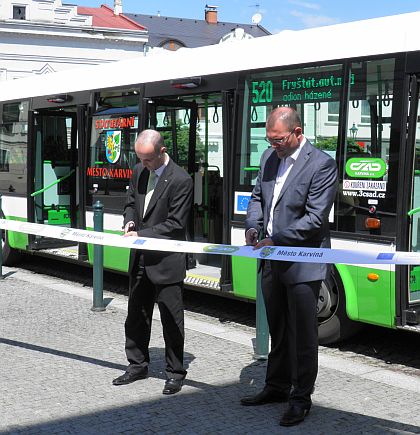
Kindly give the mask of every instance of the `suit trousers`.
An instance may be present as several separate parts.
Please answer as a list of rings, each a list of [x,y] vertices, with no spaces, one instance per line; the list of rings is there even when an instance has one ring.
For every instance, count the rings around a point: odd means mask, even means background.
[[[125,324],[125,333],[126,339],[125,350],[129,365],[128,371],[135,373],[147,368],[150,361],[149,346],[151,332],[153,308],[156,300],[159,309],[165,344],[166,374],[168,378],[184,379],[187,373],[183,365],[184,341],[184,314],[182,294],[183,282],[164,285],[156,285],[151,282],[143,267],[139,266],[134,266],[130,276],[128,312]]]
[[[262,278],[262,288],[267,315],[271,340],[271,347],[268,359],[266,378],[266,387],[290,394],[289,402],[301,405],[310,404],[318,369],[318,340],[317,307],[319,292],[322,281],[317,281],[289,284],[284,283],[276,261],[265,261]]]

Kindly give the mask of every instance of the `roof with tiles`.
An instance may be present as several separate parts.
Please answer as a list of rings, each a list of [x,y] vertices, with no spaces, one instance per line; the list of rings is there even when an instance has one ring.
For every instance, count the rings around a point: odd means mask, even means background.
[[[221,38],[236,28],[243,28],[245,32],[255,37],[270,35],[270,32],[260,25],[254,25],[226,22],[218,22],[214,24],[210,24],[205,20],[180,18],[139,14],[127,13],[125,15],[134,21],[146,27],[149,32],[149,44],[153,47],[161,46],[164,42],[170,39],[181,42],[184,46],[192,48],[207,45],[218,44]]]
[[[77,6],[77,10],[78,14],[83,15],[92,15],[92,23],[93,27],[104,28],[108,28],[130,30],[139,30],[143,31],[148,30],[138,22],[134,21],[129,17],[124,14],[115,15],[113,9],[105,5],[101,5],[101,7],[97,8]]]

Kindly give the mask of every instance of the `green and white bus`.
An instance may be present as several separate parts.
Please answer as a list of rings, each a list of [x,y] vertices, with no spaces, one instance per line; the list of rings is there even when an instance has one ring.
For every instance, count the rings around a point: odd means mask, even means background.
[[[330,215],[333,247],[367,251],[420,251],[420,122],[419,95],[420,73],[420,12],[299,31],[285,31],[271,36],[192,49],[182,49],[114,63],[0,83],[0,192],[2,196],[2,216],[8,219],[84,229],[93,229],[93,204],[100,199],[104,207],[104,231],[121,234],[123,204],[132,168],[136,161],[133,145],[138,131],[150,127],[162,132],[172,158],[187,169],[194,181],[194,203],[189,230],[191,240],[216,244],[244,245],[244,222],[247,204],[257,175],[260,156],[266,147],[264,126],[267,114],[276,106],[288,105],[297,109],[303,121],[305,136],[315,145],[336,159],[340,176],[339,192]],[[349,265],[337,263],[323,287],[318,301],[320,343],[329,343],[348,337],[361,322],[420,332],[420,266]],[[188,257],[189,268],[186,283],[189,287],[249,300],[255,299],[257,266],[254,259],[207,254]],[[6,265],[18,261],[24,252],[80,262],[92,262],[92,246],[9,231],[3,233],[3,257]],[[128,249],[104,247],[104,265],[108,270],[127,271]]]

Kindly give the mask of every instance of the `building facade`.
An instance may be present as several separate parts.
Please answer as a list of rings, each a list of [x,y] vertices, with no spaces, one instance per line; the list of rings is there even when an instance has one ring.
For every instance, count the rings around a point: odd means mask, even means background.
[[[63,4],[61,0],[20,0],[18,4],[10,0],[1,0],[0,5],[0,80],[9,80],[28,76],[34,74],[44,74],[85,65],[92,65],[110,62],[143,54],[144,48],[148,40],[148,33],[145,27],[118,13],[118,11],[103,5],[99,8],[83,8],[73,5]]]

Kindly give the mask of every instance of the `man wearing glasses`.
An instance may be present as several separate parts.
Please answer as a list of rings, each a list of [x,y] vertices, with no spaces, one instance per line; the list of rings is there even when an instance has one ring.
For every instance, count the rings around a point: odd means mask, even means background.
[[[266,122],[266,141],[272,146],[262,154],[259,174],[248,206],[246,224],[246,243],[257,249],[268,246],[330,247],[328,216],[336,195],[337,187],[337,168],[334,159],[313,146],[303,135],[300,117],[294,109],[280,106],[271,112]],[[252,406],[273,402],[288,402],[288,406],[280,421],[281,426],[293,426],[303,421],[311,407],[311,395],[313,391],[318,368],[317,300],[322,281],[328,276],[328,266],[322,263],[300,263],[277,261],[266,261],[263,268],[262,287],[271,338],[271,349],[269,355],[264,389],[256,395],[242,398],[241,405]]]

